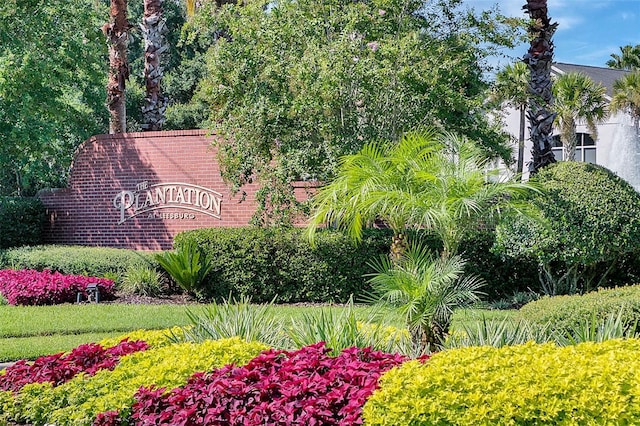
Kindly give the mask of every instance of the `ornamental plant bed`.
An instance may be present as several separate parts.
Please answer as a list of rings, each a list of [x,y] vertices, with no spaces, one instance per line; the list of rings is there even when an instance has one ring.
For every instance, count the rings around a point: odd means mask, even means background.
[[[28,270],[7,270],[0,270],[0,292],[11,305],[51,305],[65,303],[73,303],[76,299],[78,293],[83,293],[86,298],[87,286],[91,284],[96,285],[100,292],[100,297],[104,299],[111,299],[114,295],[114,282],[110,279],[72,275],[67,275],[47,270],[42,271]]]
[[[106,348],[94,343],[80,345],[67,354],[61,353],[40,357],[30,364],[25,360],[21,360],[6,368],[0,376],[0,390],[17,392],[28,384],[50,382],[53,386],[57,386],[68,381],[79,373],[84,373],[90,376],[103,369],[113,369],[121,357],[136,352],[146,350],[149,345],[143,341],[132,341],[124,340],[112,347]]]
[[[361,411],[366,400],[377,387],[378,379],[384,372],[408,360],[405,356],[352,347],[344,350],[336,357],[329,356],[330,350],[322,342],[296,351],[267,350],[243,366],[228,365],[209,373],[195,373],[186,385],[167,392],[164,388],[142,388],[136,394],[130,420],[116,411],[101,413],[94,424],[99,426],[168,424],[177,425],[291,425],[298,424],[321,425],[353,425],[362,424]]]

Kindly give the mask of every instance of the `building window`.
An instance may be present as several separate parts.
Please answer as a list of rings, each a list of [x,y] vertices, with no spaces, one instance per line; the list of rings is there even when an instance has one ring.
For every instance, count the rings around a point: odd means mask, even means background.
[[[577,141],[576,146],[575,161],[586,162],[596,164],[596,144],[592,137],[586,133],[576,133]],[[554,135],[553,140],[553,145],[552,150],[557,161],[565,161],[562,142],[559,135]]]

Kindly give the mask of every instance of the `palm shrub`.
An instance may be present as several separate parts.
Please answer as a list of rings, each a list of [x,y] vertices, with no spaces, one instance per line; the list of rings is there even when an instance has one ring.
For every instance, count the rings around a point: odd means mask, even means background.
[[[181,288],[192,294],[197,294],[200,285],[210,271],[212,266],[208,259],[194,241],[189,241],[182,245],[174,252],[169,251],[156,255],[156,260]]]
[[[314,210],[307,228],[307,235],[313,243],[316,231],[321,225],[330,224],[345,232],[357,241],[362,240],[362,229],[378,220],[383,220],[394,232],[395,247],[406,248],[405,232],[409,229],[430,229],[442,243],[444,256],[457,255],[462,240],[482,226],[487,226],[506,211],[516,208],[525,209],[526,205],[518,202],[535,187],[529,184],[512,181],[501,181],[498,176],[499,171],[490,167],[490,161],[475,142],[453,134],[428,129],[420,132],[407,133],[396,143],[375,142],[365,145],[358,153],[342,157],[337,177],[318,192],[313,201]],[[402,250],[395,252],[396,259]]]
[[[435,257],[426,249],[418,245],[410,245],[397,262],[383,256],[374,266],[376,273],[372,275],[370,282],[373,288],[373,301],[394,307],[403,315],[411,333],[413,341],[424,349],[434,349],[442,346],[449,331],[454,308],[463,307],[479,300],[479,291],[484,282],[473,275],[463,276],[465,262],[460,256],[444,257]]]

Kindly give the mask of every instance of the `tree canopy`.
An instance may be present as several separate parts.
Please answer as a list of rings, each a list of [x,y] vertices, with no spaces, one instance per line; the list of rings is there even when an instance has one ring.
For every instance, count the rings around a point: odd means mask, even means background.
[[[510,158],[510,151],[506,146],[507,137],[489,122],[483,107],[486,84],[483,63],[492,46],[512,43],[515,29],[501,22],[495,13],[486,12],[479,17],[463,10],[459,0],[443,0],[432,3],[376,0],[364,2],[333,0],[317,2],[307,0],[251,1],[241,5],[229,4],[214,10],[203,8],[196,20],[200,29],[215,29],[218,39],[207,54],[207,72],[196,98],[208,106],[209,126],[225,137],[219,151],[226,179],[237,187],[258,177],[262,184],[261,200],[266,208],[291,199],[283,182],[295,179],[330,179],[334,174],[339,157],[356,151],[367,142],[380,139],[396,140],[405,132],[421,125],[435,126],[456,132],[482,142],[490,155]]]
[[[108,13],[104,7],[92,0],[11,0],[0,3],[0,151],[0,195],[32,195],[44,185],[63,185],[74,149],[82,141],[91,135],[103,131],[106,125],[106,119],[103,58],[106,50],[100,27]]]

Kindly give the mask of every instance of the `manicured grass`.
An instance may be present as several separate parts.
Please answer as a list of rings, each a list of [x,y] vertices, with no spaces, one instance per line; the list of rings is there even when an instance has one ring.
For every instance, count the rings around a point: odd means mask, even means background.
[[[120,335],[132,330],[143,329],[160,329],[190,324],[186,312],[188,308],[194,313],[203,312],[207,305],[134,305],[112,304],[85,304],[79,305],[65,304],[66,305],[31,307],[33,306],[0,306],[0,362],[25,358],[34,359],[40,356],[69,350],[78,345]],[[488,319],[497,319],[512,318],[517,311],[493,311],[477,309],[455,311],[452,328],[455,329],[457,324],[479,321],[483,316]],[[316,306],[275,305],[275,316],[287,323],[292,318],[301,319],[304,313],[321,309],[342,310],[342,306],[321,307]],[[362,319],[368,318],[374,312],[388,324],[403,327],[403,321],[395,312],[357,305],[355,314]]]
[[[135,305],[113,304],[67,304],[54,306],[0,306],[0,338],[38,336],[54,334],[78,334],[83,333],[125,331],[143,328],[150,329],[168,328],[177,325],[184,325],[188,323],[188,319],[185,313],[185,306],[179,305]]]
[[[66,304],[54,306],[0,306],[0,362],[25,358],[34,359],[40,356],[68,350],[80,344],[98,341],[104,338],[121,335],[131,330],[144,329],[160,329],[189,324],[187,309],[197,314],[205,309],[207,305],[135,305],[113,304]],[[301,319],[303,313],[322,308],[318,306],[298,306],[282,305],[274,307],[276,317],[288,322],[292,318]],[[379,315],[384,315],[385,322],[391,322],[400,326],[403,322],[388,311],[381,311]],[[364,319],[373,311],[371,307],[358,306],[355,314]],[[332,306],[321,309],[342,310],[342,306]]]
[[[99,341],[105,338],[118,336],[122,334],[121,332],[107,332],[103,333],[63,334],[58,334],[43,336],[20,337],[4,338],[0,339],[0,362],[12,361],[19,359],[34,359],[40,356],[45,355],[68,351],[81,344]]]

